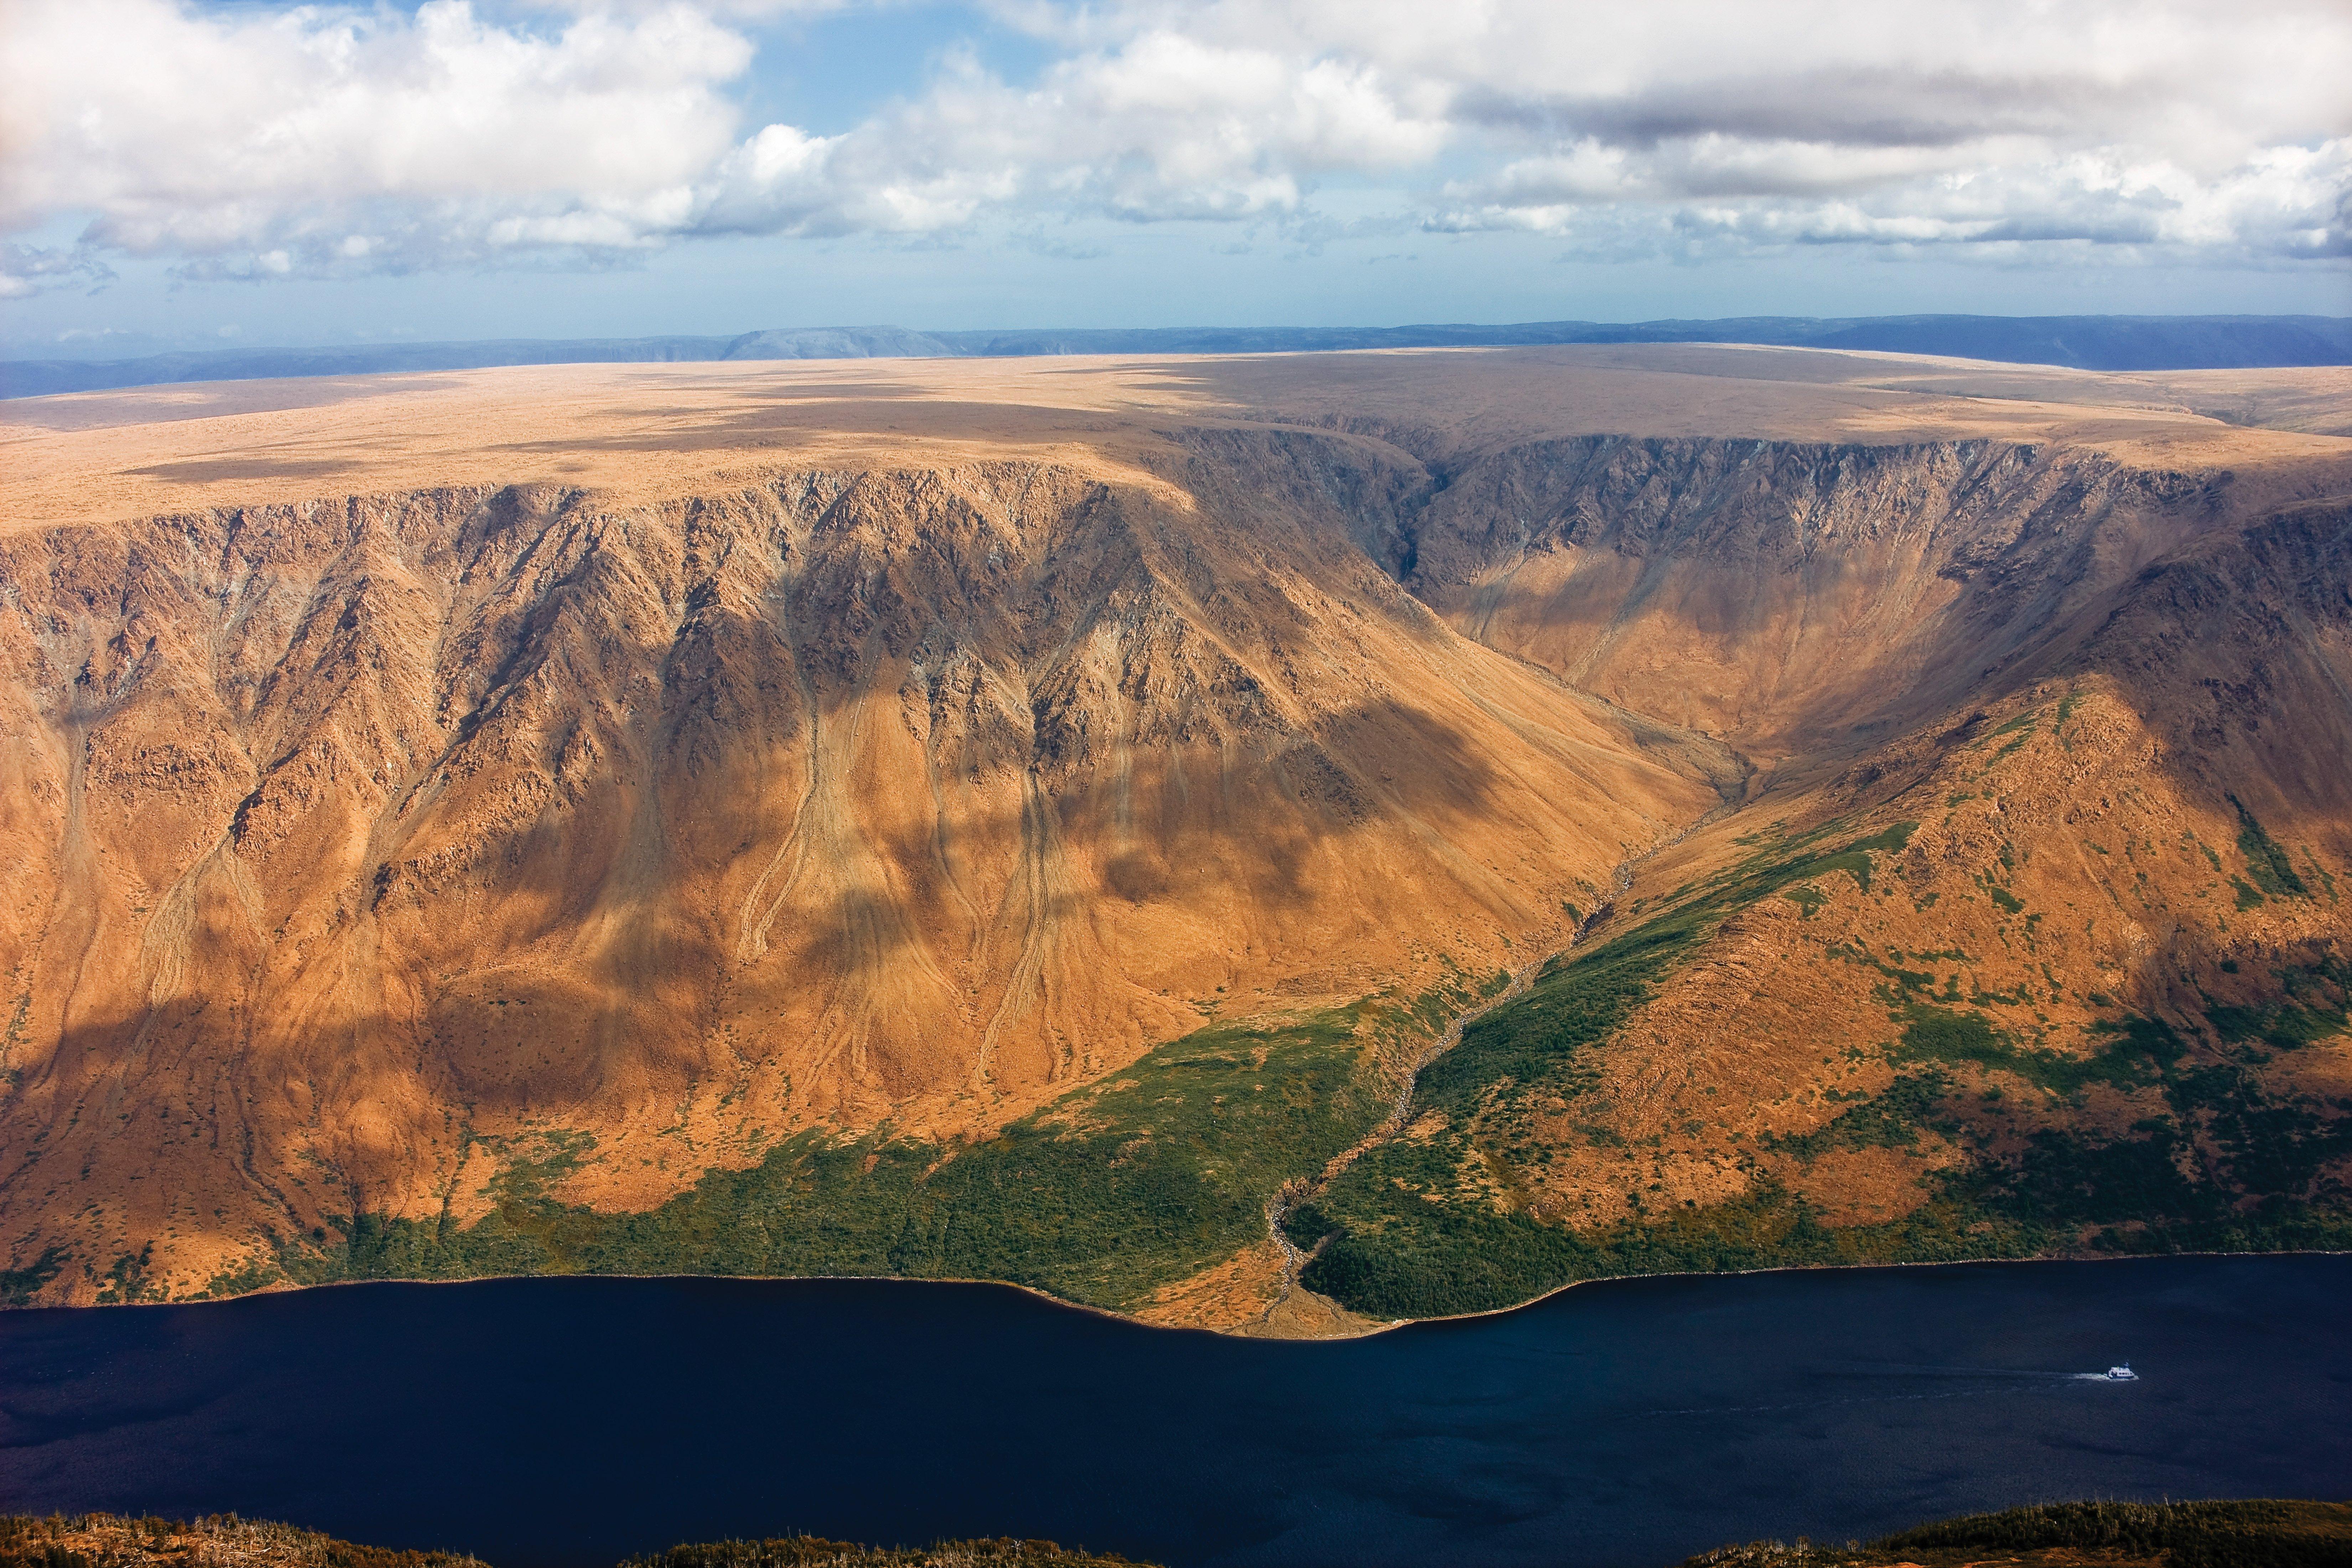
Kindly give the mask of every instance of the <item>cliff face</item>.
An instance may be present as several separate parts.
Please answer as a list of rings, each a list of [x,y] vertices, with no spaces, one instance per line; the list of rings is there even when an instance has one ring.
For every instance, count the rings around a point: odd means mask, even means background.
[[[1717,731],[1760,764],[1738,811],[1638,866],[1607,921],[1422,1079],[1405,1131],[1315,1190],[1292,1235],[1318,1251],[1306,1282],[1374,1317],[1493,1309],[1592,1273],[2166,1249],[2341,1246],[2352,1238],[2352,521],[2336,472],[2288,485],[2128,468],[2084,452],[1944,446],[1860,451],[1593,440],[1476,464],[1402,530],[1415,586],[1455,625],[1628,704]]]
[[[1988,685],[2038,667],[2084,634],[2133,574],[2206,533],[2292,499],[2297,488],[2217,473],[2128,466],[2095,450],[1982,440],[1872,446],[1600,437],[1526,443],[1469,463],[1398,536],[1408,583],[1457,628],[1631,707],[1728,737],[1761,759],[1816,752],[1924,721]]]
[[[2315,437],[2236,467],[2084,440],[1528,433],[1523,363],[1492,410],[1412,423],[1487,371],[1349,361],[1381,417],[1337,418],[1242,366],[1241,413],[913,409],[961,444],[780,460],[761,422],[754,461],[635,492],[540,482],[414,485],[335,501],[263,500],[0,534],[1,1297],[112,1300],[348,1274],[587,1267],[992,1273],[1182,1321],[1246,1321],[1285,1289],[1263,1205],[1284,1182],[1329,1226],[1308,1282],[1381,1316],[1514,1300],[1580,1270],[1810,1259],[1643,1240],[1666,1211],[1738,1215],[1792,1201],[1853,1256],[1936,1256],[1916,1214],[1996,1252],[2089,1246],[2081,1215],[2006,1231],[2000,1175],[2053,1137],[2111,1152],[2164,1118],[2209,1229],[2273,1199],[2334,1215],[2351,1176],[2341,879],[2352,878],[2352,528],[2344,458]],[[1648,955],[1597,991],[1559,964],[1409,1093],[1403,1137],[1381,1130],[1406,1069],[1475,998],[1578,935]],[[834,442],[901,408],[864,385],[794,417]],[[2103,1051],[2156,1028],[2179,1049],[2128,1068]],[[630,433],[676,466],[698,437]],[[1532,1264],[1447,1297],[1501,1255]]]
[[[447,491],[201,514],[6,541],[6,742],[0,826],[16,887],[0,935],[14,994],[1,1149],[9,1234],[34,1254],[58,1239],[101,1264],[162,1241],[153,1269],[184,1289],[251,1247],[362,1212],[472,1219],[483,1200],[454,1179],[471,1142],[547,1125],[593,1131],[604,1155],[576,1189],[603,1202],[641,1203],[806,1123],[979,1131],[1118,1067],[1232,999],[1348,997],[1504,964],[1515,942],[1559,940],[1564,900],[1717,796],[1672,751],[1643,750],[1633,723],[1456,638],[1349,545],[1331,499],[1299,489],[1277,446],[1243,442],[1188,492],[1028,464],[891,472],[792,471],[744,489],[619,512],[561,489]]]

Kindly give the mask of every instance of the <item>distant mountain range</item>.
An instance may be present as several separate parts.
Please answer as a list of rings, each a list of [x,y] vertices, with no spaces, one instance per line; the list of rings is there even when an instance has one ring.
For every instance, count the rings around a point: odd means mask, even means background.
[[[0,395],[14,397],[172,383],[464,369],[530,364],[901,357],[973,357],[1123,353],[1226,353],[1588,343],[1733,342],[1928,354],[2116,371],[2352,364],[2352,318],[2308,316],[2002,316],[1917,315],[1847,319],[1764,317],[1616,323],[1583,321],[1349,328],[1044,329],[924,332],[891,326],[762,330],[732,336],[667,336],[627,339],[512,340],[179,353],[116,361],[32,360],[0,362]]]

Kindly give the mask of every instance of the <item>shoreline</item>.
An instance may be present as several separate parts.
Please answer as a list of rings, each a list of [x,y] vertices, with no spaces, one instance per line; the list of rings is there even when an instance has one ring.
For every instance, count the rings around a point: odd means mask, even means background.
[[[1647,1281],[1751,1278],[1769,1275],[1847,1273],[1983,1267],[2116,1263],[2171,1258],[2352,1258],[2352,1251],[2310,1248],[2260,1251],[2179,1251],[2085,1256],[2000,1257],[1853,1264],[1789,1265],[1738,1269],[1671,1271],[1603,1276],[1569,1281],[1519,1303],[1478,1311],[1381,1322],[1361,1332],[1295,1339],[1253,1335],[1228,1330],[1150,1322],[1122,1312],[1061,1298],[1036,1287],[1000,1279],[890,1275],[761,1275],[592,1272],[482,1275],[454,1279],[388,1278],[275,1285],[233,1296],[174,1300],[33,1306],[0,1310],[0,1321],[24,1314],[151,1310],[204,1307],[334,1289],[389,1285],[450,1287],[514,1281],[589,1279],[683,1282],[698,1281],[787,1284],[839,1282],[980,1287],[1014,1291],[1056,1307],[1155,1332],[1205,1335],[1231,1341],[1288,1345],[1353,1343],[1416,1326],[1469,1323],[1523,1312],[1579,1289]]]

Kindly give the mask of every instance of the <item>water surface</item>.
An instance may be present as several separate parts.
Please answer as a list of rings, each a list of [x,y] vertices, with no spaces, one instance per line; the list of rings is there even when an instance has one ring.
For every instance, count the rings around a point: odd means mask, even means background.
[[[2352,1496],[2352,1257],[2301,1257],[1945,1267],[1622,1281],[1579,1289],[1516,1313],[1329,1344],[1278,1344],[1143,1329],[998,1288],[895,1282],[562,1279],[348,1287],[194,1306],[0,1313],[0,1500],[12,1510],[226,1510],[290,1520],[372,1543],[466,1548],[505,1568],[595,1568],[677,1541],[800,1531],[883,1542],[994,1533],[1051,1538],[1181,1565],[1540,1565],[1651,1568],[1737,1538],[1865,1536],[1948,1513],[2064,1497]],[[2143,1381],[2113,1384],[2075,1376],[2128,1359]]]

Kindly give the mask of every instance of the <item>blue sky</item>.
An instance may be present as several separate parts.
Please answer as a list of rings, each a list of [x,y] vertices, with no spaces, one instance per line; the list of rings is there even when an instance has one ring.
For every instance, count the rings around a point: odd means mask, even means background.
[[[1962,0],[1934,6],[1664,0],[1645,7],[1480,0],[1443,7],[1366,0],[865,5],[820,0],[437,0],[408,8],[125,0],[16,0],[0,37],[0,353],[108,355],[189,347],[509,336],[604,336],[887,322],[920,327],[1353,323],[1786,314],[2352,311],[2352,18],[2336,4]]]

